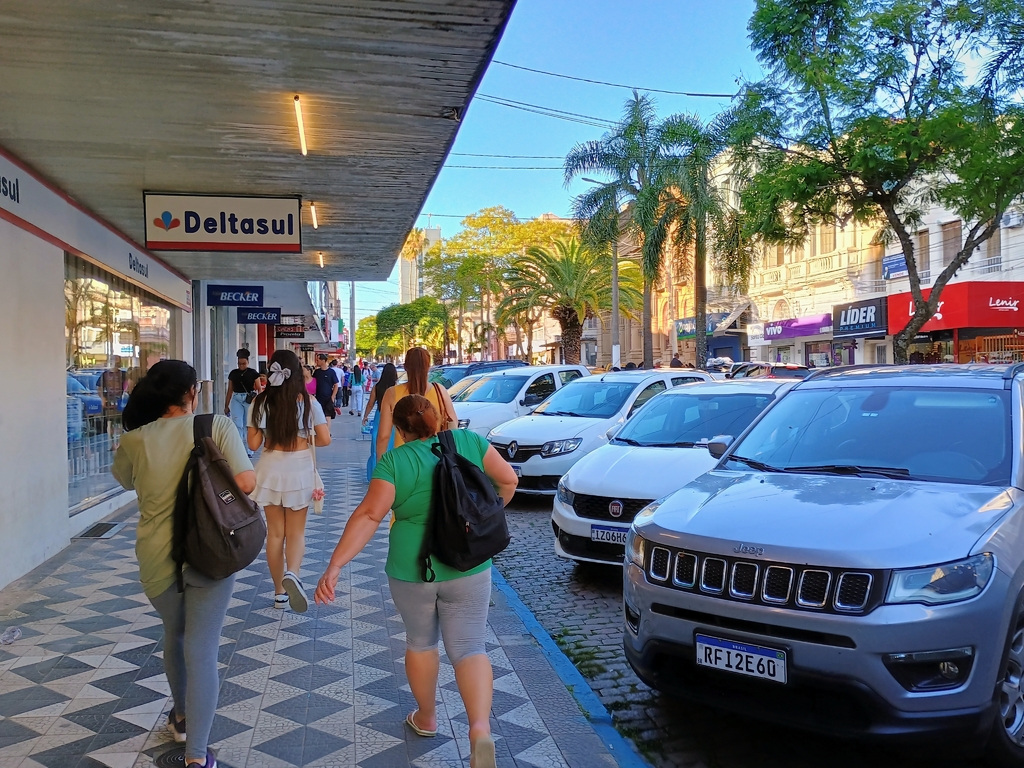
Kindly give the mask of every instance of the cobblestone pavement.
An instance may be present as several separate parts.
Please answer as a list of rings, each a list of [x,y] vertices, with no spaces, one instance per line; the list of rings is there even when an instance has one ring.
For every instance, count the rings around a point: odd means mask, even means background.
[[[959,760],[941,762],[934,754],[923,758],[780,728],[731,714],[721,713],[663,697],[645,686],[632,671],[624,657],[621,644],[621,568],[585,564],[575,565],[554,555],[549,500],[519,496],[508,509],[514,542],[495,564],[535,616],[577,666],[613,717],[616,725],[659,768],[923,768],[941,765],[959,768],[979,768],[982,763]]]
[[[211,739],[223,768],[291,768],[299,766],[330,768],[464,768],[468,763],[468,722],[446,656],[442,655],[437,738],[424,739],[411,734],[402,721],[415,706],[403,671],[404,631],[383,573],[388,531],[383,526],[371,543],[341,575],[338,602],[301,615],[272,608],[272,587],[263,557],[238,574],[220,645],[220,701]],[[171,701],[162,665],[162,625],[139,586],[134,550],[136,515],[127,510],[118,516],[126,526],[107,540],[79,541],[0,593],[0,632],[13,625],[22,628],[20,640],[0,647],[0,768],[145,768],[169,762],[176,748],[163,727]],[[508,768],[611,768],[616,762],[502,591],[494,590],[487,647],[496,677],[492,722],[501,767]],[[367,443],[358,441],[355,419],[334,426],[336,445],[318,452],[328,496],[324,516],[309,516],[306,559],[300,574],[310,585],[318,578],[350,512],[364,493]]]

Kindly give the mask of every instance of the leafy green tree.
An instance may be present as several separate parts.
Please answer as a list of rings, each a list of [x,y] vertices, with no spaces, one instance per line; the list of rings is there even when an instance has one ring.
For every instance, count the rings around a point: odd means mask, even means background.
[[[401,336],[394,335],[383,338],[378,337],[376,317],[372,315],[363,318],[358,322],[355,337],[355,350],[357,355],[367,357],[393,357],[402,353]]]
[[[607,250],[584,246],[576,237],[568,240],[557,240],[551,248],[532,247],[511,263],[507,279],[506,292],[500,303],[502,312],[526,311],[530,307],[542,308],[560,323],[562,344],[567,363],[580,363],[583,324],[585,320],[611,308],[611,258]],[[636,263],[626,262],[620,268],[620,306],[630,313],[643,304],[642,286],[643,280]]]
[[[672,131],[674,120],[658,120],[653,100],[636,92],[627,103],[622,121],[601,139],[577,145],[567,155],[564,165],[565,183],[589,174],[602,174],[611,180],[579,195],[573,202],[574,217],[581,223],[583,241],[592,247],[605,248],[617,244],[623,234],[639,245],[643,282],[643,351],[645,368],[653,367],[652,310],[652,289],[662,270],[664,238],[659,242],[649,238],[663,212],[666,198],[676,192],[678,181],[676,177],[681,159]]]
[[[997,229],[1002,215],[1024,191],[1024,111],[1019,100],[1024,32],[1020,3],[1007,0],[758,0],[749,27],[754,51],[770,73],[764,81],[746,86],[738,106],[734,153],[738,166],[750,175],[743,199],[745,233],[771,243],[802,243],[817,223],[884,222],[887,236],[899,241],[907,266],[914,313],[894,339],[896,362],[906,362],[908,344],[936,311],[945,286]],[[936,262],[915,251],[914,233],[926,209],[935,204],[954,212],[965,224],[966,237],[952,259]],[[970,58],[993,52],[987,67],[968,67]],[[922,272],[930,269],[934,281],[926,299]]]
[[[375,317],[376,330],[378,342],[390,340],[395,338],[399,339],[401,351],[422,342],[437,358],[441,357],[450,320],[447,309],[438,299],[432,296],[425,296],[407,304],[392,304],[380,310]]]

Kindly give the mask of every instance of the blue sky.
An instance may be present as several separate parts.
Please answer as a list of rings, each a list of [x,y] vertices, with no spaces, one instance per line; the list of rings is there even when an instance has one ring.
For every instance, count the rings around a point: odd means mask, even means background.
[[[749,49],[746,26],[754,5],[753,0],[635,0],[631,3],[596,0],[519,0],[495,56],[495,60],[580,77],[666,90],[726,93],[735,92],[738,78],[758,79],[761,69]],[[496,105],[477,98],[468,109],[450,156],[425,204],[416,226],[441,226],[444,237],[458,230],[460,218],[487,206],[504,205],[525,219],[549,212],[567,216],[572,198],[586,186],[580,181],[566,190],[560,170],[487,170],[454,168],[460,165],[561,167],[560,159],[510,159],[464,156],[460,153],[563,157],[575,143],[601,137],[602,129]],[[621,115],[629,90],[548,77],[492,63],[477,93],[613,120]],[[397,278],[394,273],[388,282],[357,283],[357,319],[397,300]],[[652,94],[661,115],[690,111],[708,118],[724,107],[728,100]],[[343,317],[348,318],[346,290]]]

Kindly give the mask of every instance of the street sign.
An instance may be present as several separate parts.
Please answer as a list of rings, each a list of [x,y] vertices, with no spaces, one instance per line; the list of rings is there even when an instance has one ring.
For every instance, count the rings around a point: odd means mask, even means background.
[[[312,352],[316,349],[314,344],[300,344],[298,349],[302,352]]]

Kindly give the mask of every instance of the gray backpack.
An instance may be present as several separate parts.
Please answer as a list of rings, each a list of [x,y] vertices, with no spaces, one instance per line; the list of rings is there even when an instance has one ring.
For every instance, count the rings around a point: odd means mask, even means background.
[[[243,569],[253,562],[262,550],[266,540],[267,530],[258,505],[239,489],[230,466],[212,437],[213,414],[207,414],[194,417],[194,446],[178,487],[174,516],[174,533],[172,555],[177,567],[178,592],[185,590],[182,571],[185,563],[211,579],[223,579]]]

